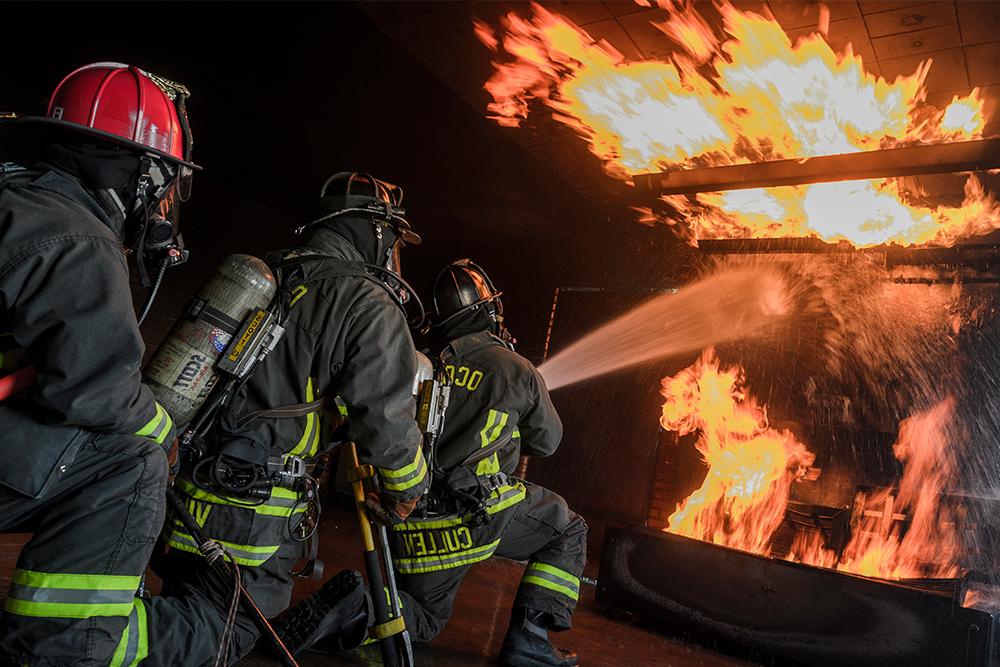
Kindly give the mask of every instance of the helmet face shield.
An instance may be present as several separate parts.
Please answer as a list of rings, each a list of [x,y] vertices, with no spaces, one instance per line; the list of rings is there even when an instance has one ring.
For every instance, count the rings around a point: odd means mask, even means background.
[[[181,203],[188,201],[191,195],[192,189],[194,170],[186,165],[180,165],[176,181],[176,189],[177,197]]]

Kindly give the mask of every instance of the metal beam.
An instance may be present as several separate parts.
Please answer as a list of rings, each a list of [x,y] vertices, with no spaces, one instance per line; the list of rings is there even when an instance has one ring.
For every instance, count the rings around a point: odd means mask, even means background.
[[[660,195],[679,194],[794,185],[810,183],[921,175],[925,174],[974,171],[1000,168],[1000,138],[984,140],[917,146],[817,157],[800,160],[793,159],[635,175],[633,181],[638,191]]]

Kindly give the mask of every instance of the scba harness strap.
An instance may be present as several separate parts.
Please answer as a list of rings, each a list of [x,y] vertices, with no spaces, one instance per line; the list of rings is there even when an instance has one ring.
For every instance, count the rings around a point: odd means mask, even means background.
[[[295,450],[280,456],[273,456],[254,447],[247,448],[245,439],[236,437],[222,439],[202,448],[202,454],[195,463],[195,471],[203,471],[208,464],[218,471],[229,470],[233,478],[242,482],[229,487],[224,484],[216,491],[238,495],[252,488],[254,495],[262,495],[267,489],[277,486],[294,489],[299,488],[303,478],[308,476],[309,466],[304,463]],[[288,252],[280,252],[268,258],[267,262],[277,278],[278,288],[266,309],[282,332],[294,307],[307,292],[310,283],[323,279],[338,277],[356,277],[369,280],[385,288],[383,284],[369,274],[364,264],[307,251],[302,254],[292,255]],[[290,419],[308,417],[329,403],[328,397],[313,398],[307,390],[307,401],[258,409],[239,416],[234,422],[238,431],[259,418]],[[231,391],[237,391],[246,384],[255,372],[259,363],[253,363],[232,387]],[[323,263],[316,271],[306,271],[304,267],[314,263]],[[248,481],[251,476],[257,481]]]

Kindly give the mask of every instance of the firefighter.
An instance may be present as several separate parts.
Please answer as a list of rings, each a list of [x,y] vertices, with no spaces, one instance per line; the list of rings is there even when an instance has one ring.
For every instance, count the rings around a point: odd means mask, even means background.
[[[176,205],[190,193],[192,143],[185,112],[186,88],[123,63],[96,63],[73,71],[56,87],[44,117],[1,116],[4,125],[32,124],[42,131],[39,162],[31,170],[7,162],[0,166],[0,327],[8,348],[20,349],[13,356],[34,367],[35,385],[0,404],[0,530],[34,533],[18,557],[0,624],[0,663],[24,665],[129,665],[142,649],[135,629],[145,607],[136,593],[163,519],[168,450],[175,439],[171,418],[139,380],[144,348],[132,302],[126,254],[132,253],[140,269],[164,267],[183,259],[176,226]]]
[[[577,665],[577,654],[551,646],[547,631],[568,630],[579,593],[579,581],[585,562],[586,524],[555,492],[513,477],[520,455],[549,456],[558,448],[563,428],[540,374],[529,361],[514,352],[514,339],[504,325],[501,296],[483,269],[468,259],[450,264],[438,274],[434,287],[434,317],[432,332],[439,343],[438,356],[452,382],[450,402],[432,465],[434,480],[423,516],[393,525],[394,552],[406,624],[415,642],[428,642],[441,632],[448,620],[461,583],[470,566],[494,555],[529,561],[515,598],[510,624],[500,652],[501,661],[513,666]]]
[[[316,521],[315,484],[308,473],[325,446],[324,423],[340,412],[348,414],[347,437],[357,443],[362,459],[375,466],[383,482],[379,507],[399,520],[408,516],[429,482],[411,392],[416,370],[416,355],[403,307],[408,289],[399,274],[399,249],[421,241],[403,217],[401,189],[367,174],[343,172],[332,175],[320,190],[321,217],[297,231],[309,233],[302,247],[270,258],[290,312],[283,337],[221,414],[205,443],[206,456],[182,470],[175,485],[207,536],[222,543],[242,569],[245,586],[267,618],[277,616],[289,606],[294,564],[308,554],[307,543]],[[226,604],[232,594],[197,552],[198,546],[180,523],[168,516],[164,535],[170,550],[159,570],[168,596],[175,601],[204,599],[211,604],[191,605],[214,631],[191,633],[198,620],[169,617],[175,636],[186,636],[183,649],[167,648],[177,664],[202,664],[215,655],[220,639],[210,610]],[[319,591],[277,619],[274,625],[288,647],[296,654],[326,634],[343,634],[343,629],[367,617],[370,601],[359,573],[347,570],[331,578]],[[242,612],[236,619],[232,659],[251,651],[260,633]],[[263,486],[254,482],[266,470],[289,470],[287,484]],[[362,626],[347,643],[360,644],[366,631]]]
[[[467,259],[449,264],[435,279],[433,336],[439,341],[439,357],[453,383],[443,429],[432,457],[433,483],[415,514],[406,519],[383,515],[392,525],[393,556],[406,628],[414,642],[429,642],[442,631],[450,617],[461,582],[472,565],[497,555],[527,562],[500,655],[503,663],[517,667],[573,666],[580,663],[575,653],[553,647],[547,632],[570,629],[585,560],[587,525],[557,493],[512,477],[521,453],[536,456],[550,456],[559,445],[563,428],[539,372],[513,349],[514,340],[504,325],[501,296],[483,269]],[[352,648],[372,619],[363,614],[341,624],[340,634],[316,641],[318,634],[308,622],[299,629],[320,649],[337,651]]]

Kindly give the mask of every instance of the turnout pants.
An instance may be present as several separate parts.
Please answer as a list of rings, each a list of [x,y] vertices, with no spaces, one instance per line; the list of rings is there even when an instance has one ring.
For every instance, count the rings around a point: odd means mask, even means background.
[[[233,581],[219,574],[200,556],[174,550],[167,556],[158,572],[164,579],[163,595],[148,601],[147,608],[151,654],[142,667],[177,665],[192,666],[213,665],[219,647],[225,615],[233,595]],[[289,606],[293,583],[289,573],[301,554],[301,544],[290,541],[258,567],[241,566],[243,584],[267,618],[274,617]],[[228,664],[233,664],[252,650],[259,636],[259,632],[242,605],[236,619]]]
[[[494,555],[528,561],[513,606],[548,612],[554,620],[553,630],[569,629],[579,593],[579,579],[585,563],[587,526],[580,516],[571,511],[562,497],[542,487],[519,481],[512,487],[523,491],[523,500],[493,513],[491,522],[478,528],[463,525],[461,517],[427,520],[413,520],[393,527],[394,556],[406,625],[414,642],[429,642],[441,632],[449,620],[462,581],[472,565]]]
[[[93,435],[49,491],[36,500],[0,488],[0,531],[34,533],[17,561],[0,626],[0,665],[126,667],[142,663],[143,667],[213,665],[234,583],[218,575],[200,556],[174,547],[157,570],[164,580],[163,596],[140,598],[135,596],[164,522],[167,463],[162,448],[141,436]],[[287,538],[276,546],[259,548],[252,562],[241,558],[244,584],[267,616],[277,615],[288,606],[293,582],[288,573],[302,552],[302,544]],[[217,513],[205,531],[218,538],[217,526],[249,535],[263,527],[286,530],[287,516],[299,512],[291,500],[277,498],[254,509],[215,506],[205,500],[193,508],[203,525],[213,510]],[[259,634],[248,616],[238,615],[230,663],[251,650]],[[241,554],[234,544],[230,551]]]
[[[204,534],[223,545],[240,566],[244,586],[266,617],[274,617],[289,607],[293,584],[291,572],[296,562],[305,555],[305,544],[291,538],[291,530],[306,509],[296,493],[280,488],[273,489],[271,498],[265,502],[255,503],[219,496],[196,488],[183,478],[178,478],[174,488],[186,502],[190,513],[202,527]],[[157,561],[154,569],[164,582],[163,594],[147,602],[146,610],[151,656],[142,666],[175,665],[212,665],[217,655],[226,615],[233,596],[233,580],[215,570],[198,553],[193,538],[169,515],[163,535],[170,550],[165,557]],[[231,664],[251,651],[259,636],[259,631],[241,603],[234,628],[229,660]]]
[[[0,663],[28,665],[129,665],[145,649],[135,629],[144,606],[135,595],[163,521],[167,462],[162,448],[144,437],[92,434],[48,491],[36,499],[0,488],[0,531],[34,533],[20,554],[5,603],[0,634]]]

